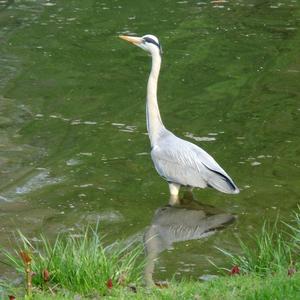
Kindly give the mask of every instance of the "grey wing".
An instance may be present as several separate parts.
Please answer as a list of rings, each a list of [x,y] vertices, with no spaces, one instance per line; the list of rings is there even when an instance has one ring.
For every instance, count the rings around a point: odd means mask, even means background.
[[[151,152],[151,156],[158,173],[168,181],[180,184],[180,185],[204,188],[208,186],[212,187],[224,193],[238,193],[239,190],[230,177],[208,153],[199,147],[187,141],[181,139],[170,133],[168,135],[161,139],[157,146],[156,144]]]

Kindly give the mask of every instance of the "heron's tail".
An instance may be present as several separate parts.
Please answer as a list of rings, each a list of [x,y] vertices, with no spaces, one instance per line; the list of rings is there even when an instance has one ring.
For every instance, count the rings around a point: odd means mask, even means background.
[[[210,171],[207,182],[210,187],[212,187],[221,192],[229,194],[238,194],[240,191],[231,178],[224,172],[225,174],[222,173],[218,171],[211,169],[206,166],[206,168]]]

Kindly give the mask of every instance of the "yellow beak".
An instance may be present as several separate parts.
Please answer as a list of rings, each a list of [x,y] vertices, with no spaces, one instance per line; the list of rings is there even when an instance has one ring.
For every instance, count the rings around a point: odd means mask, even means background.
[[[143,42],[143,39],[139,37],[136,37],[130,36],[121,35],[118,37],[129,42],[133,44],[138,46],[139,45]]]

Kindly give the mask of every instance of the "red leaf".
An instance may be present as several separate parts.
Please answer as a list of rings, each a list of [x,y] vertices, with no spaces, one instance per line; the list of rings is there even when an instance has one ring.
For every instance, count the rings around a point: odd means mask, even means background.
[[[113,282],[111,278],[109,278],[106,283],[107,287],[110,289],[114,288],[113,287]]]
[[[42,275],[43,279],[45,282],[49,281],[50,275],[48,270],[46,269],[44,269]]]
[[[288,271],[288,276],[292,276],[295,272],[296,274],[296,269],[292,267],[293,268],[289,268]]]
[[[17,298],[15,296],[11,295],[7,296],[9,297],[9,300],[15,300]]]
[[[235,275],[239,275],[240,274],[240,270],[238,266],[233,266],[230,272],[230,275],[233,275],[231,276]]]
[[[155,282],[155,285],[159,288],[168,288],[169,286],[168,282],[166,281],[159,281]]]
[[[32,259],[31,258],[28,253],[24,251],[20,251],[20,255],[24,263],[26,264],[30,263]]]

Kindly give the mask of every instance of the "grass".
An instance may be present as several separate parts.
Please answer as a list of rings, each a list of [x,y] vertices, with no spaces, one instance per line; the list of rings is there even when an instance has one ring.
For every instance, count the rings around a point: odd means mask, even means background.
[[[253,237],[254,244],[249,245],[240,240],[241,254],[236,254],[220,249],[225,255],[230,257],[231,263],[234,268],[230,270],[222,269],[224,276],[210,282],[203,282],[192,280],[172,281],[164,288],[146,288],[141,282],[143,263],[139,258],[142,253],[142,246],[128,245],[125,249],[117,243],[109,247],[103,247],[97,230],[88,226],[81,236],[59,235],[52,246],[44,237],[37,245],[32,245],[28,239],[20,233],[22,251],[28,253],[32,260],[32,271],[37,274],[33,277],[33,290],[31,299],[95,299],[106,297],[114,299],[234,299],[300,299],[300,284],[299,261],[300,235],[300,210],[294,214],[294,220],[291,225],[281,222],[284,227],[280,229],[277,221],[272,227],[267,223],[263,226],[261,232]],[[17,250],[15,255],[5,252],[8,262],[19,272],[25,276],[24,261]],[[25,295],[24,287],[14,287],[5,282],[0,282],[0,293],[6,297],[10,294],[19,295]],[[45,278],[45,270],[47,270],[49,278]]]
[[[238,266],[241,273],[245,274],[254,273],[262,276],[267,274],[271,274],[294,267],[294,265],[299,255],[296,250],[295,245],[295,240],[296,236],[293,234],[297,227],[289,226],[292,231],[292,234],[278,229],[278,223],[276,222],[272,227],[268,223],[264,223],[261,232],[253,237],[252,245],[247,244],[240,239],[239,242],[242,254],[233,254],[223,249],[217,248],[225,255],[230,257],[233,266]],[[300,228],[300,221],[297,226]]]
[[[158,288],[148,289],[139,285],[136,294],[128,288],[122,288],[118,287],[112,289],[107,293],[105,298],[116,299],[133,299],[142,300],[147,299],[151,300],[160,299],[170,300],[179,299],[212,300],[216,299],[229,300],[236,299],[250,300],[279,299],[291,300],[299,299],[300,291],[300,275],[298,272],[293,276],[287,276],[286,272],[273,275],[269,275],[262,277],[255,274],[239,276],[232,276],[222,277],[210,282],[204,282],[185,280],[178,282],[171,282],[167,288],[159,289]],[[94,296],[85,296],[69,291],[64,291],[60,290],[55,296],[46,291],[38,291],[33,295],[33,299],[37,300],[58,299],[101,299]]]
[[[54,243],[52,244],[42,236],[40,242],[33,244],[20,231],[19,234],[21,242],[20,249],[13,254],[4,250],[4,254],[6,258],[6,264],[11,265],[19,274],[26,275],[26,268],[24,268],[24,257],[19,253],[26,253],[31,263],[32,282],[33,288],[37,291],[46,291],[53,294],[58,290],[65,290],[84,295],[88,295],[105,294],[110,287],[117,284],[124,285],[134,282],[138,285],[141,280],[141,276],[143,268],[143,262],[139,260],[143,251],[142,245],[126,244],[120,242],[116,242],[108,247],[104,247],[99,236],[98,228],[93,228],[88,225],[83,234],[77,235],[59,235]]]
[[[292,222],[289,224],[285,222],[280,223],[285,227],[280,229],[279,230],[278,219],[272,227],[269,223],[264,223],[264,224],[260,233],[254,236],[254,245],[248,245],[240,240],[240,246],[242,251],[242,255],[232,254],[223,250],[221,250],[224,254],[230,257],[233,264],[239,266],[243,273],[253,273],[261,275],[272,273],[280,272],[284,270],[292,271],[298,269],[300,260],[300,207],[293,214]]]
[[[285,222],[282,223],[288,228],[289,228],[291,232],[290,237],[291,241],[292,241],[291,245],[294,250],[298,253],[300,252],[300,206],[298,207],[298,211],[294,212],[293,221],[292,225]]]

